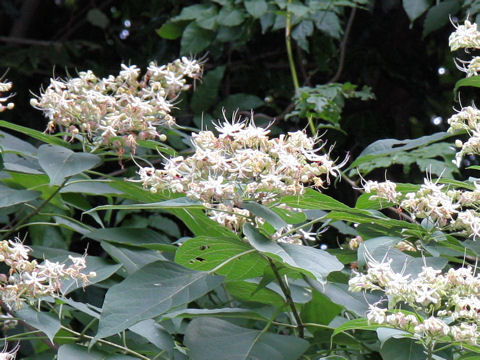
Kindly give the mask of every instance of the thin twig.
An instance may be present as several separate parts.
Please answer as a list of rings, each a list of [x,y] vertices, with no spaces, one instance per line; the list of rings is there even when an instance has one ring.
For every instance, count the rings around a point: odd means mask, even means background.
[[[304,326],[299,314],[295,306],[295,304],[292,298],[290,290],[281,277],[276,266],[271,258],[267,258],[277,280],[282,291],[285,296],[286,300],[292,311],[294,317],[297,323],[298,328],[299,332],[299,335],[302,339],[304,336]]]
[[[340,45],[340,59],[338,68],[336,73],[328,82],[328,83],[332,83],[338,81],[340,77],[343,70],[346,50],[346,46],[355,15],[356,11],[356,7],[352,7],[352,8],[348,21],[344,36]]]

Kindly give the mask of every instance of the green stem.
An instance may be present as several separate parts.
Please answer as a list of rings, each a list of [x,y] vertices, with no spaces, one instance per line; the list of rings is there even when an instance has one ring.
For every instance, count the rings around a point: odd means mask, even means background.
[[[274,262],[269,258],[267,258],[277,280],[282,291],[285,296],[287,303],[290,307],[293,315],[297,324],[299,335],[302,339],[304,336],[304,325],[296,308],[293,300],[291,294],[290,290],[283,280]]]
[[[149,360],[151,359],[133,350],[129,349],[130,348],[115,343],[102,339],[96,339],[97,341],[101,343],[115,348],[124,351],[124,352],[132,355],[144,360]],[[63,326],[61,326],[61,328],[77,336],[91,340],[95,338],[93,337],[85,334],[81,335],[81,333],[75,331],[67,327]]]
[[[22,225],[28,221],[31,218],[39,213],[41,209],[47,205],[59,192],[65,185],[69,178],[67,177],[50,196],[39,205],[35,210],[28,214],[17,222],[12,228],[11,230],[6,233],[3,237],[3,239],[6,239],[13,234],[18,231],[18,226]]]
[[[295,66],[293,54],[292,50],[291,37],[291,14],[287,7],[286,14],[285,39],[286,43],[286,47],[288,58],[291,73],[293,84],[296,91],[299,87],[299,83],[297,74]],[[292,2],[292,0],[288,0],[288,1],[289,6]]]

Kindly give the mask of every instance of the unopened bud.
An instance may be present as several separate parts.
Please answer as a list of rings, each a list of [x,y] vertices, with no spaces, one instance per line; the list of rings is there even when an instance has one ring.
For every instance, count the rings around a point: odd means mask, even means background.
[[[461,148],[462,148],[463,144],[463,143],[460,139],[456,139],[458,140],[455,140],[455,143],[456,147]]]

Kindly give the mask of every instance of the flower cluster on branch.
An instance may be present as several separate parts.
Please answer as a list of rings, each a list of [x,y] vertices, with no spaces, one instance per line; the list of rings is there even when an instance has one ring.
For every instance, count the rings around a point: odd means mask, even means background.
[[[388,299],[388,305],[383,307],[378,303],[370,306],[367,315],[368,322],[386,325],[409,332],[416,338],[427,344],[437,341],[450,341],[476,345],[480,334],[480,299],[480,277],[471,267],[451,268],[445,273],[427,266],[423,267],[421,272],[415,277],[392,271],[391,260],[383,262],[369,261],[367,274],[355,272],[355,276],[349,280],[349,290],[354,292],[363,291],[382,291]]]
[[[11,110],[13,109],[15,105],[11,102],[7,102],[13,95],[14,94],[10,94],[6,96],[3,96],[3,93],[10,91],[12,87],[12,82],[4,81],[3,82],[0,78],[0,112],[2,112],[6,110]]]
[[[211,217],[216,221],[234,230],[239,230],[251,214],[240,206],[243,201],[254,201],[265,205],[285,195],[299,195],[304,193],[305,186],[323,187],[330,182],[330,178],[338,176],[340,167],[344,165],[345,161],[337,165],[330,158],[329,154],[321,151],[325,144],[318,146],[320,139],[308,137],[304,131],[291,132],[286,135],[281,135],[277,138],[269,138],[270,129],[256,126],[252,119],[237,120],[234,114],[233,120],[216,124],[217,136],[211,131],[204,131],[191,135],[195,153],[188,157],[180,156],[167,160],[163,169],[148,167],[140,168],[139,173],[144,186],[153,192],[168,190],[177,193],[184,193],[187,197],[202,201],[210,210]]]
[[[21,308],[26,301],[30,302],[43,296],[49,295],[53,296],[59,293],[62,279],[73,279],[82,282],[83,287],[88,283],[88,279],[97,275],[92,271],[89,274],[81,273],[86,267],[85,257],[78,257],[68,256],[72,264],[68,267],[64,264],[47,260],[40,264],[35,260],[29,261],[29,254],[31,249],[18,240],[7,240],[0,241],[0,261],[6,264],[10,268],[7,274],[0,274],[0,297],[2,302],[14,310]]]
[[[186,82],[186,78],[199,79],[204,71],[201,62],[183,57],[169,64],[160,66],[153,62],[150,63],[145,74],[140,77],[141,71],[136,65],[129,66],[122,64],[120,73],[116,76],[111,75],[106,78],[98,78],[92,71],[80,72],[78,77],[67,79],[50,79],[50,85],[37,97],[31,99],[31,105],[42,111],[49,120],[48,130],[53,131],[56,126],[62,126],[73,138],[78,134],[84,134],[84,141],[91,141],[94,146],[106,145],[111,146],[120,154],[128,147],[134,152],[138,140],[155,139],[163,140],[167,138],[159,132],[158,126],[171,126],[175,124],[175,120],[170,113],[173,107],[173,102],[181,91],[187,90],[190,86]]]

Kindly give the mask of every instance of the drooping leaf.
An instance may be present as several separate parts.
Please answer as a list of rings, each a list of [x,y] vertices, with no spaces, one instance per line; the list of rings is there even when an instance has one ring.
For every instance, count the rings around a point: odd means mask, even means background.
[[[192,321],[187,328],[185,335],[185,343],[190,351],[190,358],[193,360],[232,360],[232,355],[237,360],[260,359],[293,360],[298,359],[308,347],[309,343],[303,339],[292,336],[280,335],[269,333],[261,333],[261,331],[240,327],[220,319],[210,318],[200,318]]]
[[[284,220],[271,209],[261,204],[253,202],[245,202],[241,204],[243,208],[246,209],[256,216],[262,218],[271,225],[277,230],[283,228],[288,225]]]
[[[454,14],[458,11],[460,4],[457,0],[446,0],[436,4],[432,7],[428,11],[425,19],[423,33],[423,37],[427,36],[427,35],[436,30],[441,28],[448,23],[449,19],[449,15]]]
[[[60,329],[61,325],[59,319],[51,314],[46,312],[41,312],[34,309],[28,306],[25,306],[21,309],[16,311],[15,315],[24,321],[29,325],[43,332],[52,342],[55,335]]]
[[[176,264],[166,261],[158,261],[147,265],[128,277],[120,283],[110,288],[107,292],[102,309],[98,332],[95,338],[97,339],[109,336],[119,332],[139,322],[162,314],[174,307],[189,303],[218,286],[223,281],[222,277],[216,276],[203,272],[198,272],[186,269]]]
[[[174,40],[178,38],[182,35],[183,30],[183,26],[179,23],[173,22],[167,21],[169,22],[164,23],[160,28],[156,30],[156,33],[161,37],[165,39],[172,40]]]
[[[136,324],[130,327],[130,330],[142,336],[160,349],[169,352],[173,350],[174,345],[174,341],[170,335],[162,326],[151,319],[147,319]]]
[[[40,197],[41,193],[37,191],[24,190],[20,190],[12,189],[0,183],[0,208],[7,207],[17,204],[22,204],[36,199]]]
[[[181,54],[183,55],[196,54],[201,52],[207,48],[210,44],[214,34],[212,31],[200,28],[194,21],[185,27],[181,40]]]
[[[86,170],[93,168],[99,164],[101,160],[98,156],[88,153],[76,153],[64,147],[53,145],[43,145],[39,147],[38,156],[40,165],[50,178],[50,185],[60,185],[66,178],[80,173]]]

